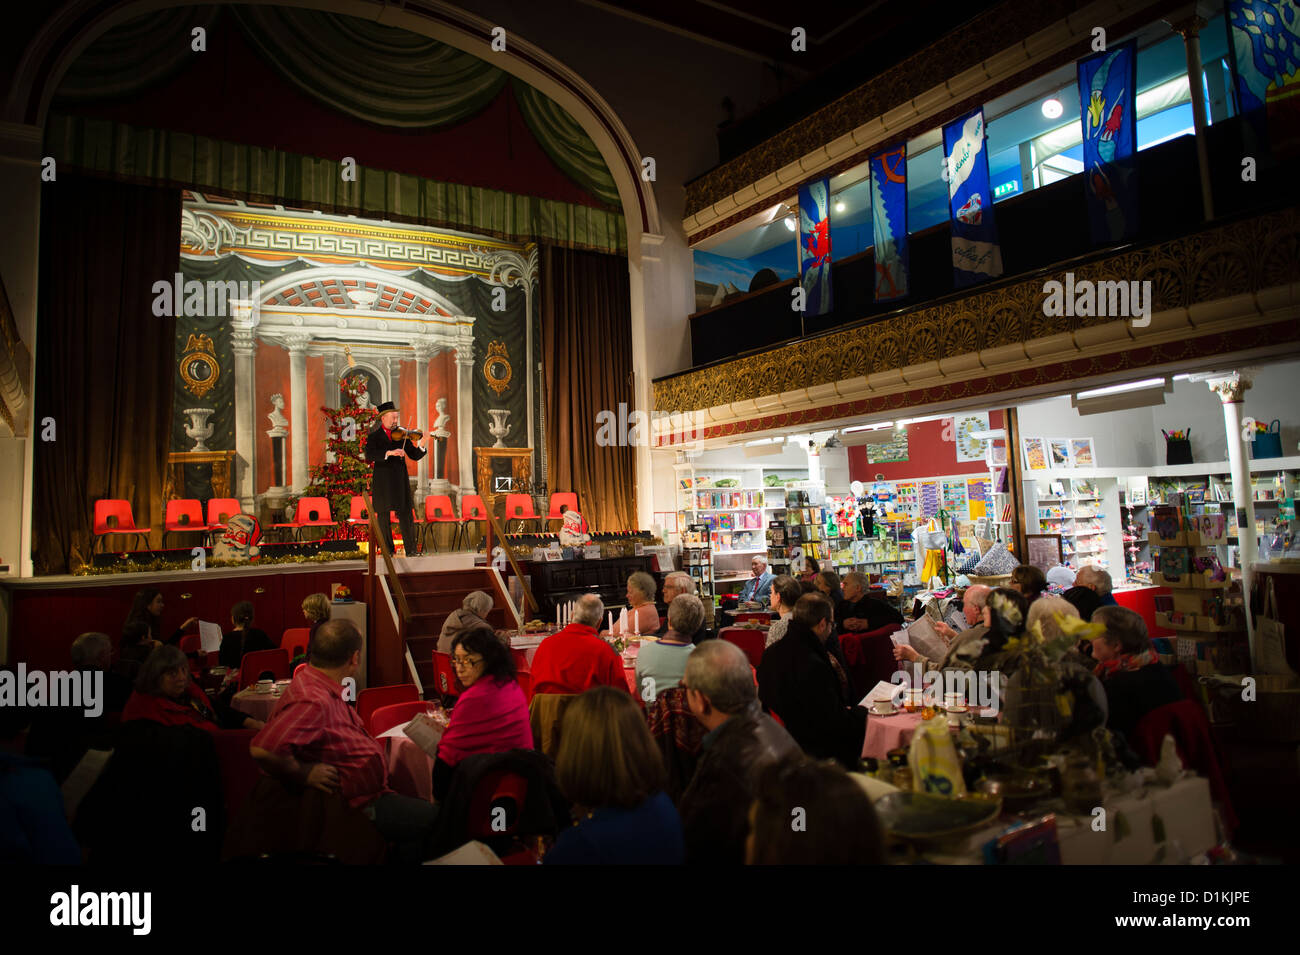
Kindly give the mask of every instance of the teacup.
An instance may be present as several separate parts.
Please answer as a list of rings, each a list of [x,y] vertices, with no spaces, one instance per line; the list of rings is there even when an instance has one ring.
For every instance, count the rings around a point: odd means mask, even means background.
[[[944,693],[944,705],[946,709],[964,708],[965,704],[964,694],[958,692]]]
[[[874,703],[873,710],[877,715],[887,715],[892,714],[895,710],[893,701],[889,699],[879,700]]]

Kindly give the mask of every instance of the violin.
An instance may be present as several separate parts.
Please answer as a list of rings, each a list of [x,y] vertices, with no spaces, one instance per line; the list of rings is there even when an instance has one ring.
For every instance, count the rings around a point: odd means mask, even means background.
[[[404,428],[399,425],[390,430],[390,437],[398,442],[409,440],[413,442],[417,442],[423,438],[424,434],[423,430]]]

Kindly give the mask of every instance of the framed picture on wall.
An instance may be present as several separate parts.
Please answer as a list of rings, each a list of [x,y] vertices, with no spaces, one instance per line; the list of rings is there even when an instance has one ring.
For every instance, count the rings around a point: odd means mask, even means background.
[[[1048,446],[1050,458],[1050,465],[1052,469],[1067,469],[1071,467],[1070,454],[1070,444],[1069,439],[1061,438],[1048,439]]]
[[[1039,437],[1024,437],[1022,441],[1026,471],[1033,472],[1039,472],[1048,470],[1046,439]]]
[[[1070,439],[1069,456],[1073,467],[1079,469],[1096,467],[1092,438],[1083,438],[1081,439]]]

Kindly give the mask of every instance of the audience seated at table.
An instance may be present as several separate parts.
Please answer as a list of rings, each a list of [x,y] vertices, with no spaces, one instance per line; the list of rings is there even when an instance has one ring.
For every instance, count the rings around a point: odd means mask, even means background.
[[[240,601],[233,606],[231,612],[232,629],[223,635],[219,651],[219,664],[232,670],[238,669],[244,655],[251,652],[274,649],[276,645],[265,632],[251,626],[254,616],[254,605],[249,601]]]
[[[854,571],[845,575],[842,583],[843,595],[835,610],[840,632],[852,631],[859,632],[871,632],[893,624],[900,627],[905,623],[902,614],[893,606],[869,595],[870,582],[865,574]]]
[[[250,752],[265,773],[291,785],[312,787],[327,793],[340,793],[350,806],[361,809],[384,838],[398,846],[398,856],[409,861],[425,860],[437,812],[434,804],[390,791],[383,745],[370,735],[355,710],[344,701],[344,680],[355,675],[360,666],[363,638],[351,622],[343,619],[323,622],[311,639],[310,664],[297,672],[266,725],[250,743]]]
[[[758,774],[773,761],[802,753],[788,732],[760,710],[751,667],[743,651],[729,642],[718,640],[703,645],[690,656],[683,681],[690,711],[708,731],[703,740],[701,756],[689,785],[679,802],[688,864],[740,864],[744,861],[749,819]]]
[[[135,624],[145,623],[148,631],[148,638],[159,643],[163,643],[161,618],[164,608],[164,602],[161,592],[158,588],[148,587],[142,589],[135,594],[131,608],[123,624],[124,644],[127,628]],[[164,641],[169,644],[177,644],[188,630],[198,622],[198,617],[189,617]]]
[[[779,716],[789,732],[807,753],[820,757],[837,759],[848,768],[857,768],[860,758],[867,714],[865,708],[850,705],[846,677],[840,673],[825,645],[834,628],[834,611],[828,599],[820,595],[804,595],[797,602],[784,638],[764,653],[757,671],[760,697],[765,708]]]
[[[827,569],[819,572],[813,580],[814,585],[818,591],[830,599],[833,606],[838,607],[844,598],[841,581],[837,572],[832,569]]]
[[[534,694],[578,694],[596,686],[605,685],[628,692],[621,656],[597,632],[604,615],[604,606],[599,597],[593,594],[585,594],[576,601],[572,622],[562,630],[545,638],[537,648],[531,666]]]
[[[460,635],[479,628],[486,627],[493,629],[487,618],[494,606],[493,598],[484,591],[472,591],[463,599],[461,608],[451,612],[443,624],[437,644],[437,651],[451,653],[453,640]]]
[[[765,604],[769,601],[771,587],[774,577],[767,569],[767,560],[765,556],[760,554],[753,557],[751,561],[751,577],[745,581],[738,598],[741,604],[750,603]]]
[[[262,729],[262,721],[222,707],[214,707],[204,692],[192,681],[188,658],[178,647],[162,646],[152,652],[141,667],[134,690],[122,713],[122,721],[149,720],[168,726],[192,725],[211,733],[224,728]]]
[[[626,598],[630,609],[627,616],[627,635],[638,634],[653,635],[659,630],[659,616],[654,602],[657,586],[652,575],[643,571],[638,571],[629,576],[626,586]],[[612,629],[608,632],[612,635],[623,635],[619,614],[615,612]]]
[[[988,629],[984,622],[984,609],[992,589],[985,585],[972,585],[965,590],[962,597],[963,614],[969,628],[959,632],[943,621],[934,622],[934,629],[947,641],[948,647],[943,657],[936,660],[929,659],[909,645],[894,646],[893,653],[896,660],[918,664],[922,673],[938,669],[972,669],[983,650],[982,644]]]
[[[132,692],[132,683],[110,669],[112,647],[110,638],[106,634],[92,632],[79,635],[71,646],[72,665],[78,674],[90,673],[93,683],[89,692],[95,694],[93,706],[88,700],[85,706],[40,707],[34,709],[25,747],[25,754],[47,761],[56,781],[61,784],[89,749],[112,749],[113,729]],[[98,708],[98,714],[86,715]]]
[[[696,595],[695,579],[689,574],[682,571],[674,571],[665,576],[662,597],[664,602],[661,625],[654,635],[662,636],[668,631],[667,608],[676,597],[683,594]],[[696,645],[715,637],[716,633],[712,628],[713,619],[709,608],[705,608],[705,613],[701,625],[691,637],[691,642]]]
[[[983,611],[983,622],[986,629],[983,651],[973,664],[973,669],[982,671],[997,669],[997,659],[1004,649],[1007,641],[1024,633],[1027,621],[1029,607],[1025,597],[1015,589],[996,587],[988,596]]]
[[[642,641],[636,661],[636,684],[639,692],[644,693],[647,679],[652,681],[651,700],[655,699],[665,690],[679,683],[687,665],[687,661],[695,647],[690,637],[701,627],[705,611],[699,598],[689,594],[683,594],[674,598],[668,609],[668,630],[663,636]]]
[[[311,641],[320,626],[331,618],[330,600],[325,593],[314,593],[307,596],[302,602],[301,607],[304,619],[309,628],[308,648],[306,652],[295,657],[291,662],[291,668],[296,668],[300,663],[309,662]]]
[[[837,765],[799,758],[769,764],[758,778],[745,859],[749,865],[872,865],[883,863],[884,832],[867,792]]]
[[[1038,599],[1047,586],[1046,578],[1042,570],[1032,565],[1022,564],[1012,570],[1008,586],[1022,594],[1031,605]]]
[[[663,791],[666,772],[640,709],[627,693],[600,686],[576,698],[564,714],[560,746],[556,761],[556,777],[561,791],[574,805],[575,825],[561,833],[543,861],[548,864],[681,864],[685,852],[678,810]]]
[[[805,556],[804,561],[805,566],[803,571],[796,575],[801,582],[813,583],[821,571],[818,561],[814,558]]]
[[[1109,573],[1102,569],[1088,565],[1081,568],[1075,576],[1074,585],[1063,594],[1064,598],[1076,606],[1085,621],[1090,621],[1096,609],[1103,606],[1116,606],[1117,602],[1112,594],[1112,580]]]
[[[448,726],[439,742],[433,773],[433,792],[435,799],[441,800],[449,790],[454,769],[466,757],[481,753],[502,752],[517,748],[531,749],[534,743],[526,698],[516,678],[516,670],[511,654],[487,625],[456,634],[451,652],[453,666],[464,690],[455,703]]]
[[[779,575],[774,579],[771,591],[771,610],[779,614],[778,619],[771,622],[766,639],[766,647],[770,647],[784,636],[795,604],[802,595],[804,591],[799,581],[788,575]]]
[[[1093,657],[1096,662],[1095,672],[1105,691],[1108,707],[1107,727],[1130,740],[1140,719],[1155,708],[1183,699],[1183,695],[1174,677],[1158,659],[1149,639],[1147,627],[1141,615],[1127,608],[1105,606],[1095,610],[1092,622],[1101,624],[1105,629],[1103,634],[1093,639]]]

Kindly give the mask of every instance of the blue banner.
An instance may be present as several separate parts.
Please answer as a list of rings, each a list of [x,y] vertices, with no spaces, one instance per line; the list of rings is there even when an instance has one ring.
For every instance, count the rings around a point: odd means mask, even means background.
[[[809,316],[822,316],[833,309],[831,263],[831,240],[829,228],[830,201],[829,178],[800,187],[798,194],[799,216],[801,284],[805,293],[804,315]]]
[[[1081,110],[1083,165],[1093,242],[1101,245],[1133,239],[1138,229],[1135,114],[1137,41],[1131,40],[1077,63]]]
[[[1267,116],[1268,135],[1275,151],[1292,152],[1300,138],[1300,7],[1292,0],[1228,0],[1225,13],[1238,109],[1257,132],[1263,133],[1264,116]]]
[[[875,267],[875,301],[889,301],[908,296],[909,263],[906,186],[907,182],[905,144],[869,158]]]
[[[954,285],[959,288],[1002,275],[1003,267],[994,217],[987,154],[983,109],[978,109],[943,127],[945,163],[944,174],[948,182],[954,277]]]

